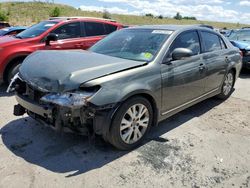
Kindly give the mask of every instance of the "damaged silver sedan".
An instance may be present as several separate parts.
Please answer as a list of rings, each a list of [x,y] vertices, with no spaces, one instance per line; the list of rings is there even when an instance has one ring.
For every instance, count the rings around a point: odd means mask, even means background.
[[[95,134],[103,136],[105,140],[121,150],[128,150],[137,147],[142,141],[151,126],[184,109],[203,100],[216,95],[222,99],[227,99],[233,91],[234,84],[239,74],[242,65],[239,50],[233,47],[229,41],[219,34],[206,28],[187,26],[144,26],[142,27],[128,28],[115,32],[96,44],[88,51],[38,51],[27,57],[21,66],[17,75],[13,78],[8,90],[16,93],[17,104],[14,109],[14,114],[20,116],[26,113],[37,120],[41,121],[60,131],[70,131],[80,134]]]

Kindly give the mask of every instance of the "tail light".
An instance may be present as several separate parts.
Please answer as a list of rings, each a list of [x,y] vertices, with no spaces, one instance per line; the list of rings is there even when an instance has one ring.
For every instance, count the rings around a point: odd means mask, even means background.
[[[239,52],[241,56],[242,58],[244,54],[243,51],[239,50],[241,51]]]

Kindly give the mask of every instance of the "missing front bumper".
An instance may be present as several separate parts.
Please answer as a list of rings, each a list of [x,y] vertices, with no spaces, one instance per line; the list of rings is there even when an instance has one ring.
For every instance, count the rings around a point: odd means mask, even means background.
[[[88,111],[81,108],[69,108],[51,104],[46,104],[42,105],[32,100],[27,97],[22,95],[16,94],[16,99],[18,103],[19,104],[14,106],[14,115],[18,116],[22,116],[26,113],[31,117],[36,120],[45,124],[58,131],[62,131],[67,130],[67,132],[74,132],[83,135],[87,135],[89,132],[88,128],[88,124],[90,124],[91,120],[87,115]]]
[[[19,105],[16,105],[14,109],[14,115],[15,115],[19,116],[24,114],[25,113],[25,109],[24,111],[23,108],[36,114],[41,116],[45,118],[52,118],[52,108],[48,106],[44,106],[40,105],[39,104],[32,101],[22,96],[18,95],[16,95],[16,99]]]
[[[67,107],[49,103],[39,103],[33,100],[26,96],[16,93],[16,99],[18,103],[14,108],[14,115],[18,116],[22,116],[26,113],[33,118],[41,122],[46,125],[48,125],[52,128],[59,131],[70,130],[75,133],[83,135],[86,135],[94,133],[100,135],[107,135],[109,131],[112,117],[118,107],[119,104],[108,105],[100,107],[89,104],[86,106],[82,106],[78,108],[74,107]]]

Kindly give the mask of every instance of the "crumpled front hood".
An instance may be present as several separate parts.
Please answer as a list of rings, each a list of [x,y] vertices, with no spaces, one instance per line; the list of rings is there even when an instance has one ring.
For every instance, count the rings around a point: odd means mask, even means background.
[[[240,49],[250,50],[250,42],[246,41],[231,41],[232,44]]]
[[[79,88],[80,84],[94,79],[117,72],[135,67],[144,65],[144,62],[135,61],[112,57],[91,52],[81,50],[61,51],[52,51],[54,50],[47,51],[38,51],[32,54],[25,59],[21,66],[19,70],[21,78],[26,81],[30,84],[45,91],[54,92],[62,92],[77,89]]]

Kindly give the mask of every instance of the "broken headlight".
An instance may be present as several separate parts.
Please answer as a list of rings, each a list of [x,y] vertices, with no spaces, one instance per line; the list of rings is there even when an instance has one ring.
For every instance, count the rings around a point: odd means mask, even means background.
[[[70,107],[80,107],[86,105],[87,99],[94,95],[96,93],[96,89],[95,91],[83,91],[60,93],[51,93],[46,95],[41,98],[41,101],[48,103],[51,103],[56,104],[61,106]]]

